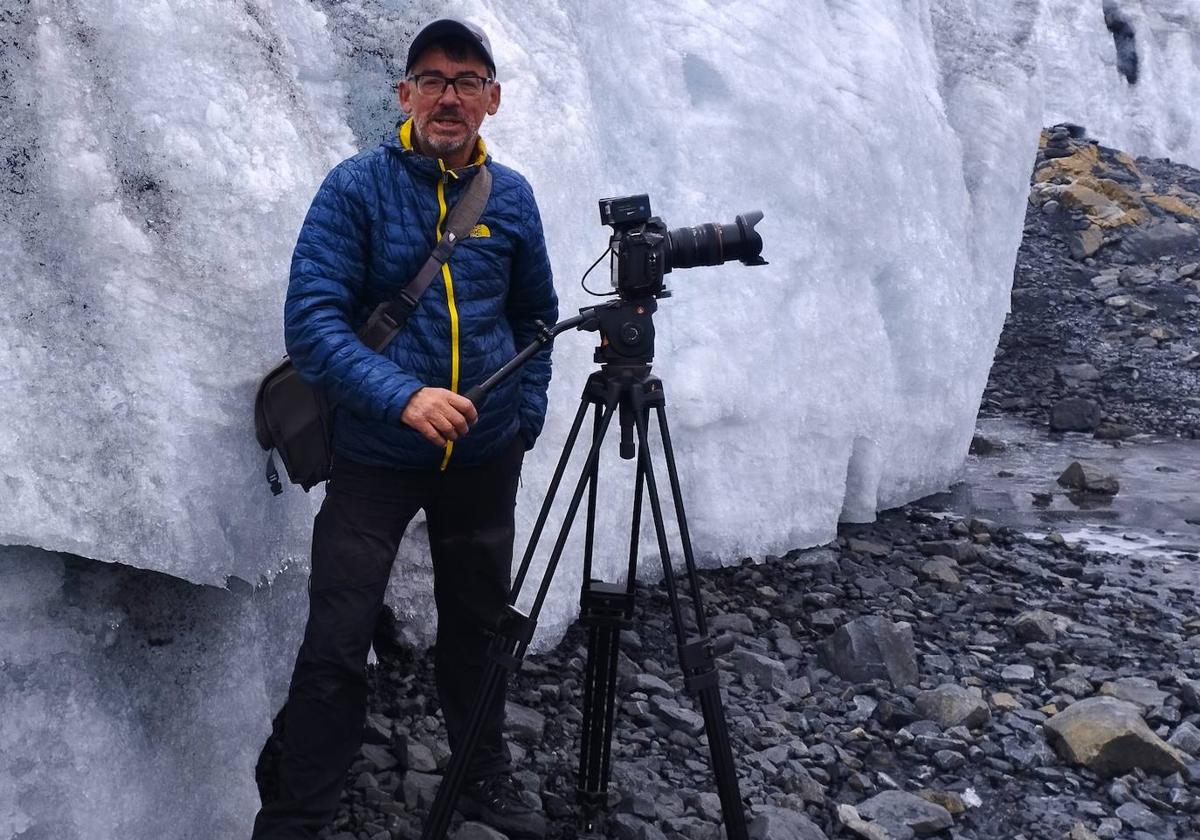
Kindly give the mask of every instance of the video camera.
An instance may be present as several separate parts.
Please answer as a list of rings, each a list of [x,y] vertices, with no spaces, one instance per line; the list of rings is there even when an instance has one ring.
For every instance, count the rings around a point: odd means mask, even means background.
[[[615,230],[610,238],[612,285],[622,299],[651,296],[664,297],[669,295],[664,286],[664,276],[674,269],[720,264],[736,258],[749,267],[768,264],[760,256],[763,245],[762,238],[753,228],[764,216],[760,210],[737,215],[733,224],[707,223],[692,227],[669,229],[661,218],[651,216],[648,194],[600,199],[599,206],[601,221]]]

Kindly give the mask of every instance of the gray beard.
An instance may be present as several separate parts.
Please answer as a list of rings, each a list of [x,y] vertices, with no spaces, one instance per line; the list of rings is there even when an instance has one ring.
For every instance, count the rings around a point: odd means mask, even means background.
[[[416,150],[426,157],[443,158],[461,151],[474,143],[477,135],[473,135],[462,145],[451,146],[432,142],[422,134],[414,123],[413,139]]]

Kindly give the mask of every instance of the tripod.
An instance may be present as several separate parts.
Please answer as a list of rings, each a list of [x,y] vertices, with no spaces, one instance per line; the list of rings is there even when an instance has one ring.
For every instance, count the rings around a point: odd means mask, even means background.
[[[607,801],[616,705],[616,686],[620,631],[632,625],[643,498],[649,499],[686,690],[699,700],[729,840],[747,840],[748,835],[719,688],[716,657],[730,648],[732,642],[714,641],[708,633],[665,410],[665,397],[661,380],[652,374],[655,297],[632,299],[621,299],[589,309],[543,333],[536,342],[467,396],[475,402],[558,334],[573,327],[602,335],[594,358],[602,366],[586,380],[581,401],[538,516],[503,615],[491,643],[480,692],[460,748],[453,755],[422,834],[423,840],[443,840],[465,776],[468,760],[477,743],[487,705],[521,664],[585,491],[587,502],[581,617],[589,638],[583,697],[580,760],[577,793],[584,830],[593,830]],[[637,459],[627,577],[624,585],[593,580],[592,564],[599,476],[599,454],[614,415],[618,417],[621,459]],[[592,441],[536,595],[527,616],[515,606],[590,406],[593,412]],[[656,478],[648,443],[651,411],[656,414],[682,546],[696,632],[688,635],[671,560]]]

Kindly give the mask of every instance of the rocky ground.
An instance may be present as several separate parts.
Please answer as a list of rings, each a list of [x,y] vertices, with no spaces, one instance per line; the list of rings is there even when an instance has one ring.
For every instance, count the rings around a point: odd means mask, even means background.
[[[701,587],[715,630],[732,635],[736,647],[721,660],[726,714],[753,838],[779,840],[849,837],[900,838],[933,834],[955,838],[1191,838],[1200,836],[1200,682],[1200,630],[1195,587],[1164,588],[1148,567],[1137,585],[1118,579],[1107,558],[1070,547],[1060,539],[1035,540],[989,522],[956,520],[914,508],[889,512],[873,525],[848,526],[833,545],[702,574]],[[633,629],[624,635],[613,773],[616,805],[601,837],[700,840],[721,837],[719,807],[698,717],[681,687],[663,589],[642,591]],[[368,742],[350,774],[342,814],[328,836],[341,840],[415,837],[448,752],[431,685],[431,657],[383,643],[372,680]],[[555,838],[577,838],[573,803],[585,646],[578,628],[550,653],[530,657],[510,694],[510,729],[525,785],[541,796]],[[451,832],[462,840],[500,836],[468,823]]]
[[[1162,159],[1136,159],[1084,139],[1081,127],[1063,126],[1046,131],[1035,165],[1024,236],[1014,277],[1012,308],[1001,337],[982,406],[983,414],[1014,413],[1051,428],[1094,432],[1109,439],[1145,432],[1200,438],[1200,248],[1200,171]]]
[[[992,522],[956,519],[916,505],[884,514],[872,525],[845,526],[833,544],[701,573],[701,590],[714,631],[732,636],[733,649],[720,659],[722,693],[739,781],[754,840],[958,838],[1181,840],[1200,837],[1200,623],[1197,586],[1148,562],[1086,552],[1055,535],[1034,539]],[[1200,302],[1200,172],[1166,162],[1131,158],[1085,140],[1081,129],[1057,126],[1042,139],[1014,285],[1013,303],[982,405],[984,414],[1017,414],[1043,426],[1119,440],[1143,431],[1200,437],[1200,340],[1195,313]],[[576,823],[575,786],[587,637],[578,626],[552,651],[529,657],[510,691],[509,728],[522,785],[543,804],[553,838],[613,837],[622,840],[714,840],[725,836],[701,718],[681,685],[665,592],[646,585],[639,593],[637,618],[623,637],[609,819],[596,833],[583,834]],[[377,641],[364,748],[348,776],[342,811],[324,837],[345,840],[415,839],[449,755],[432,684],[432,658],[405,645],[403,628],[391,627]],[[449,836],[458,840],[499,840],[503,835],[457,818]],[[273,742],[258,768],[264,797],[271,797]]]

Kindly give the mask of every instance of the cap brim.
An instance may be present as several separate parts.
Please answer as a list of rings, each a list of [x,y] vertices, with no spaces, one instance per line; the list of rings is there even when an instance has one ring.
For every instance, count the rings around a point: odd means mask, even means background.
[[[489,46],[480,34],[461,21],[446,18],[432,22],[421,30],[414,39],[408,51],[405,68],[405,74],[409,71],[415,62],[430,45],[445,38],[460,38],[465,40],[477,49],[492,73],[496,74],[496,67]]]

